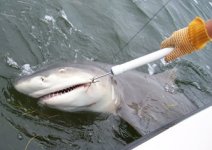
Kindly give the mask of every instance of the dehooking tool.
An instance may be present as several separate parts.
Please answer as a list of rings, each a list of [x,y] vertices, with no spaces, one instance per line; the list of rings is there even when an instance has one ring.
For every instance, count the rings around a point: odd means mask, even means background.
[[[96,82],[94,81],[100,78],[104,77],[108,75],[113,75],[111,76],[117,75],[129,70],[134,69],[141,66],[149,63],[162,58],[169,54],[170,53],[175,49],[173,48],[163,48],[165,49],[161,49],[157,51],[146,55],[135,59],[124,63],[122,64],[116,65],[112,67],[111,68],[110,72],[108,72],[102,75],[95,77],[92,79],[92,83]]]

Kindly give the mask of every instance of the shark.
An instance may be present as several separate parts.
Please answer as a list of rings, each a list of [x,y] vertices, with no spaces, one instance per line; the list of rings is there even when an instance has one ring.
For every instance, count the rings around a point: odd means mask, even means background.
[[[171,91],[167,90],[168,87],[175,87],[176,69],[169,70],[158,74],[152,75],[138,71],[129,71],[117,76],[108,76],[101,78],[92,83],[92,79],[107,72],[111,67],[111,65],[96,62],[90,63],[76,63],[66,62],[64,63],[55,63],[48,65],[29,75],[22,76],[16,79],[13,84],[15,89],[21,93],[36,99],[39,105],[43,105],[55,109],[62,111],[74,112],[79,111],[90,111],[104,113],[109,113],[120,116],[124,120],[130,124],[136,131],[142,135],[145,135],[160,128],[169,123],[174,121],[179,118],[196,110],[196,106],[182,93],[177,90]]]

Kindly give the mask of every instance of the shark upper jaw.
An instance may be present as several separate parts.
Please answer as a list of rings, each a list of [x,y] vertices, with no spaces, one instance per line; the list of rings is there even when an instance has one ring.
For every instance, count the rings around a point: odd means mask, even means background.
[[[80,83],[67,87],[62,88],[57,90],[51,91],[53,92],[46,93],[43,95],[39,97],[37,97],[38,99],[42,101],[43,100],[49,100],[53,98],[55,98],[61,96],[62,96],[80,88],[85,88],[83,89],[88,88],[89,88],[90,85],[91,87],[91,82],[87,82],[85,83]]]

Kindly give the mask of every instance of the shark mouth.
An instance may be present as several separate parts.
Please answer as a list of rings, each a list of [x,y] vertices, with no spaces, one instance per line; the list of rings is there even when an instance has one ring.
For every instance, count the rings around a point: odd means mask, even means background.
[[[86,87],[90,86],[91,83],[81,83],[83,84],[78,84],[64,89],[57,91],[49,93],[40,97],[39,99],[48,99],[52,98],[56,96],[62,95],[70,92],[78,88],[82,87]]]

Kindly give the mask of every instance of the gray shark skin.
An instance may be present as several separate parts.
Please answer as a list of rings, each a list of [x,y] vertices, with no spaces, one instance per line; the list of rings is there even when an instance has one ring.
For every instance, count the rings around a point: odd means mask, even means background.
[[[38,99],[38,103],[58,110],[71,112],[76,111],[89,111],[111,113],[119,116],[126,121],[142,135],[147,134],[197,109],[183,94],[177,91],[173,92],[168,92],[164,87],[174,84],[176,70],[171,70],[155,75],[150,75],[136,71],[129,71],[120,75],[111,77],[109,76],[99,79],[94,83],[90,83],[93,77],[103,74],[109,70],[111,66],[100,63],[83,63],[81,64],[66,63],[54,64],[38,71],[30,75],[21,77],[14,82],[14,86],[16,90],[24,94]]]

